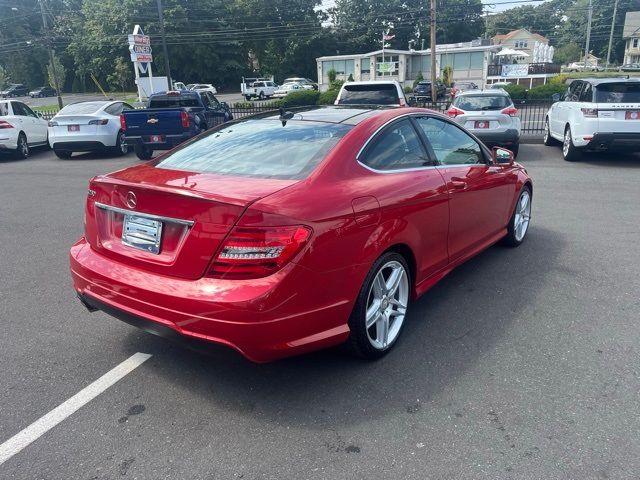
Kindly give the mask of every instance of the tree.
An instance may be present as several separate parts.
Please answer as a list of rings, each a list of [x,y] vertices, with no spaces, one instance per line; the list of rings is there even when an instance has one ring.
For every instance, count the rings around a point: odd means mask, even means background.
[[[124,94],[128,87],[131,87],[133,83],[131,78],[135,75],[132,70],[132,63],[120,57],[116,60],[113,73],[109,75],[107,81],[112,89],[120,88]]]
[[[49,85],[53,87],[62,89],[64,86],[66,78],[66,70],[57,56],[54,53],[53,59],[53,63],[50,62],[47,66],[47,76]],[[54,74],[54,68],[55,70],[55,77]],[[57,85],[56,82],[56,78],[57,80]]]
[[[5,69],[0,65],[0,89],[4,88],[8,83],[9,83],[10,79]]]
[[[571,42],[559,47],[555,51],[554,58],[554,62],[559,64],[566,65],[572,62],[579,61],[581,57],[582,53],[582,49],[576,42]]]
[[[419,82],[424,80],[424,78],[422,72],[423,71],[419,71],[416,76],[416,78],[413,83],[413,88],[415,88]]]
[[[444,84],[448,87],[452,86],[453,76],[453,69],[451,65],[448,65],[443,68],[442,73],[442,80]]]

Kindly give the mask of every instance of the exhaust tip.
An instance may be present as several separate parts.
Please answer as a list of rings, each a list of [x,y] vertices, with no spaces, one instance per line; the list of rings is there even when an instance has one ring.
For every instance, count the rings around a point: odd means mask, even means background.
[[[83,294],[77,293],[77,297],[85,308],[91,313],[92,313],[98,310],[97,308],[88,303],[84,296],[82,295]]]

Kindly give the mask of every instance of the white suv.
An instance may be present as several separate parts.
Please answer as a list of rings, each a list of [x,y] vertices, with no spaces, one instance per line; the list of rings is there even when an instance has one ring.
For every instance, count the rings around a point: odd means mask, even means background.
[[[402,87],[398,81],[389,80],[391,81],[364,81],[344,82],[334,103],[337,105],[384,105],[404,107],[408,106],[408,102],[403,91]]]
[[[632,78],[587,78],[573,81],[562,99],[553,104],[546,114],[544,140],[545,145],[552,145],[558,141],[562,142],[563,158],[568,161],[579,160],[583,151],[598,151],[613,150],[636,151],[640,146],[640,79]]]

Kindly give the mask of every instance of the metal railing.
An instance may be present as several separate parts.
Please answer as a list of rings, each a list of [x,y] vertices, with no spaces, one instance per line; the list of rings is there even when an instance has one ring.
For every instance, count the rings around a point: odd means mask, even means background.
[[[527,75],[550,74],[559,74],[561,70],[561,66],[559,64],[547,63],[529,63],[527,69]],[[501,76],[502,74],[503,66],[510,66],[510,64],[493,64],[487,66],[487,76]],[[505,77],[505,79],[514,78],[519,78],[510,76],[509,77]]]

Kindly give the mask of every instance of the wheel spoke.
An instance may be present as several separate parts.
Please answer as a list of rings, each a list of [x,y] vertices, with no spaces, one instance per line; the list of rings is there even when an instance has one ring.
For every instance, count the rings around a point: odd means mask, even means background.
[[[380,314],[376,323],[376,340],[383,346],[381,347],[386,347],[388,342],[389,330],[389,319],[386,315]]]
[[[392,298],[388,300],[390,304],[399,308],[401,308],[406,309],[407,305],[403,302],[397,299],[393,298]]]
[[[366,316],[366,328],[369,329],[372,325],[376,323],[380,314],[379,308],[380,304],[379,301],[373,301],[371,306],[367,309]]]
[[[522,214],[526,213],[529,201],[529,196],[527,195],[522,195],[521,202],[520,201],[521,206],[520,210]]]
[[[394,296],[399,287],[400,284],[403,279],[404,275],[404,269],[399,267],[399,268],[394,269],[386,282],[386,287],[389,297]]]
[[[399,308],[390,311],[389,314],[390,317],[394,317],[401,316],[406,314],[406,309],[403,307],[397,307]]]
[[[376,276],[374,280],[373,287],[373,291],[375,299],[380,299],[384,295],[386,288],[383,275],[381,270]]]

